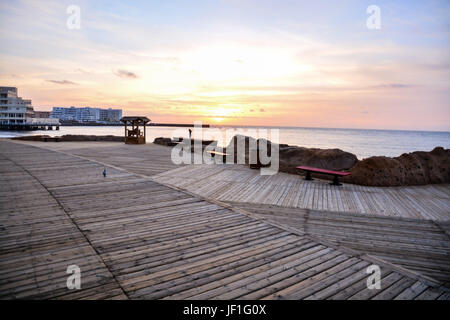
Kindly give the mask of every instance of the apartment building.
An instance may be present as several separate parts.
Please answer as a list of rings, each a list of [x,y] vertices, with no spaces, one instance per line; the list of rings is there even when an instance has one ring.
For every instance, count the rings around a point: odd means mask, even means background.
[[[23,124],[27,122],[27,119],[30,119],[34,117],[34,112],[31,100],[24,99],[18,96],[18,91],[16,87],[0,87],[0,124]]]
[[[113,109],[110,108],[106,109],[99,109],[100,111],[100,121],[113,122],[119,122],[122,117],[122,110],[120,109]]]
[[[122,109],[110,109],[112,108],[105,109],[85,107],[79,108],[73,106],[68,108],[62,107],[54,107],[50,114],[50,118],[56,118],[60,120],[65,120],[83,122],[118,122],[122,117]]]

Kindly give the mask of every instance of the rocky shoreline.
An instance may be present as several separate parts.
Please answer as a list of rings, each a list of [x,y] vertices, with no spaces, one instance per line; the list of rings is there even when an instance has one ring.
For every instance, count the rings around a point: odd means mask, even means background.
[[[54,137],[47,135],[36,135],[32,136],[25,136],[10,138],[14,140],[35,141],[40,141],[47,142],[51,141],[56,142],[73,142],[92,141],[96,141],[119,142],[124,142],[124,137],[120,136],[108,135],[101,136],[93,135],[70,135],[54,136]]]
[[[338,149],[328,149],[308,148],[283,144],[279,144],[279,171],[294,174],[302,174],[302,172],[297,172],[296,167],[301,165],[339,171],[346,171],[351,172],[350,176],[340,179],[345,182],[359,185],[385,187],[422,185],[444,183],[450,183],[450,149],[445,149],[441,147],[435,147],[431,152],[419,151],[403,154],[397,157],[374,156],[359,161],[354,154]],[[90,135],[65,135],[57,137],[52,137],[48,135],[13,137],[14,140],[60,142],[102,141],[111,142],[124,142],[124,137],[109,135],[102,136]],[[249,145],[258,146],[266,140],[262,139],[256,140],[247,136],[236,135],[222,151],[234,154],[234,162],[239,157],[242,163],[249,164]],[[155,139],[153,143],[168,146],[173,146],[178,144],[171,139],[159,137]],[[236,146],[239,139],[245,141],[245,149],[244,154],[237,154]],[[202,141],[202,149],[214,141]],[[323,175],[314,175],[320,178],[330,180],[331,176]],[[272,143],[267,141],[268,146]]]
[[[402,186],[421,185],[441,183],[450,183],[450,149],[445,149],[441,147],[435,147],[432,151],[428,152],[422,151],[418,151],[410,153],[405,153],[398,157],[389,157],[377,156],[358,161],[350,171],[352,175],[343,179],[343,181],[361,185],[374,186]]]
[[[348,171],[352,174],[341,181],[359,185],[384,187],[420,185],[444,183],[450,183],[450,150],[438,146],[429,152],[419,151],[403,154],[398,157],[373,156],[359,161],[354,154],[338,149],[328,149],[308,148],[283,144],[279,144],[279,171],[298,175],[296,167],[301,165],[339,171]],[[249,164],[249,145],[259,146],[263,139],[256,140],[247,136],[235,135],[227,147],[223,148],[223,152],[231,151],[234,146],[234,161],[241,156],[244,160],[245,164]],[[237,155],[236,146],[239,139],[245,140],[245,150],[244,155]],[[166,145],[173,145],[170,138],[156,138],[155,143]],[[330,180],[330,175],[314,175],[320,178]],[[272,143],[267,141],[268,146]]]

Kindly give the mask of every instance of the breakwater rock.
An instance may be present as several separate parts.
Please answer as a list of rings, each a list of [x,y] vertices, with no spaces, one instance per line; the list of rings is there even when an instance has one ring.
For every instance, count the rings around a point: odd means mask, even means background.
[[[119,142],[124,142],[124,137],[119,136],[107,135],[102,136],[94,135],[68,135],[58,136],[52,137],[48,135],[36,135],[32,136],[24,136],[11,138],[17,140],[35,141],[54,142],[73,142],[78,141],[76,142],[89,141],[98,141]]]
[[[178,143],[172,141],[172,139],[170,138],[158,137],[154,139],[153,143],[166,146],[174,146]]]
[[[212,148],[213,148],[217,145],[217,141],[213,140],[200,140],[196,139],[178,138],[173,139],[169,138],[162,137],[158,137],[154,139],[153,143],[168,146],[174,146],[181,142],[186,147],[190,145],[192,153],[194,149],[196,143],[203,151],[208,145]]]
[[[279,170],[283,172],[293,173],[297,173],[296,167],[301,165],[340,171],[351,169],[357,163],[358,159],[354,154],[337,149],[329,149],[307,148],[284,144],[274,145],[274,147],[279,149]],[[235,162],[242,157],[241,163],[249,164],[249,150],[255,149],[258,153],[259,148],[267,144],[268,156],[272,156],[270,152],[271,148],[272,142],[264,139],[256,139],[247,136],[237,135],[232,138],[229,145],[223,150],[234,154]],[[245,142],[245,147],[243,155],[239,151],[238,144],[244,145],[241,141]]]
[[[450,150],[438,146],[429,152],[419,151],[403,154],[398,157],[373,156],[359,161],[354,154],[338,149],[327,149],[309,148],[279,144],[279,171],[296,174],[300,172],[296,171],[296,166],[308,166],[339,171],[350,171],[351,175],[342,179],[345,182],[361,185],[386,187],[399,186],[422,185],[440,183],[450,183]],[[256,152],[265,139],[256,139],[246,136],[237,135],[232,138],[229,145],[223,151],[228,152],[233,152],[235,162],[241,157],[241,163],[249,164],[249,150],[256,147]],[[244,152],[238,152],[237,144],[241,141],[245,142]],[[330,180],[332,176],[313,174],[317,177]],[[270,149],[271,142],[267,141],[268,149]]]
[[[405,153],[398,157],[392,157],[376,156],[368,158],[358,162],[351,170],[351,176],[344,178],[343,181],[362,185],[373,186],[396,186],[421,185],[439,183],[450,183],[450,149],[445,149],[441,147],[435,147],[431,152],[418,151],[410,153]]]

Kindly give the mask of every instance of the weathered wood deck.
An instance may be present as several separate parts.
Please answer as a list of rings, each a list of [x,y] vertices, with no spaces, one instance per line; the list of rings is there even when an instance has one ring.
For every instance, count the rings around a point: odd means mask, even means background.
[[[256,214],[260,217],[283,225],[295,228],[301,233],[331,242],[336,245],[342,246],[356,250],[362,254],[367,253],[392,263],[431,277],[441,281],[450,288],[450,234],[446,231],[450,229],[450,221],[442,222],[393,217],[372,216],[344,213],[340,213],[293,208],[289,208],[270,205],[246,203],[231,203],[234,207],[239,207]]]
[[[312,238],[299,232],[263,221],[237,208],[210,201],[156,182],[144,176],[107,166],[107,178],[102,177],[104,165],[71,155],[6,141],[0,141],[0,221],[2,233],[0,237],[0,298],[109,299],[141,298],[152,299],[366,299],[449,299],[449,291],[433,280],[374,258]],[[366,267],[374,263],[380,265],[382,270],[381,290],[369,290],[366,286]],[[67,290],[65,269],[73,263],[81,267],[81,290]]]
[[[419,186],[382,188],[378,187],[368,187],[348,184],[338,187],[329,185],[329,181],[325,182],[320,180],[306,181],[299,176],[285,173],[278,173],[272,176],[263,176],[259,174],[259,170],[250,170],[244,165],[224,164],[220,165],[192,165],[160,173],[152,179],[156,181],[173,186],[210,198],[223,201],[269,204],[285,207],[353,213],[445,221],[450,220],[450,184]]]
[[[137,174],[153,175],[179,167],[170,161],[171,149],[167,147],[155,144],[135,145],[125,144],[121,142],[76,142],[54,143],[44,142],[15,140],[14,142],[26,145],[37,146],[41,148],[68,153],[69,154],[85,157],[91,160],[97,161],[122,168]]]

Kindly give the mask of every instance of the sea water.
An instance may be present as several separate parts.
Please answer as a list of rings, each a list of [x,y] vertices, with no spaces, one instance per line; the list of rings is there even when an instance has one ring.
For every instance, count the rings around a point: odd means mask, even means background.
[[[450,132],[411,131],[356,129],[311,128],[297,127],[282,127],[280,128],[267,128],[268,132],[272,129],[279,129],[279,143],[314,148],[336,148],[353,153],[360,159],[372,156],[398,156],[404,153],[416,151],[431,151],[434,147],[439,146],[450,149]],[[5,138],[18,136],[47,134],[53,136],[68,134],[99,135],[116,135],[121,136],[125,133],[123,127],[117,126],[63,126],[57,131],[0,131],[0,137]],[[260,138],[264,128],[250,127],[213,127],[202,129],[203,139],[215,138],[220,146],[228,144],[226,130],[231,130],[232,133],[247,135]],[[157,137],[177,137],[181,136],[188,137],[189,133],[188,128],[184,127],[147,127],[147,143],[151,142]],[[200,138],[200,132],[194,130],[192,138]],[[217,139],[217,132],[220,132],[222,139]]]

